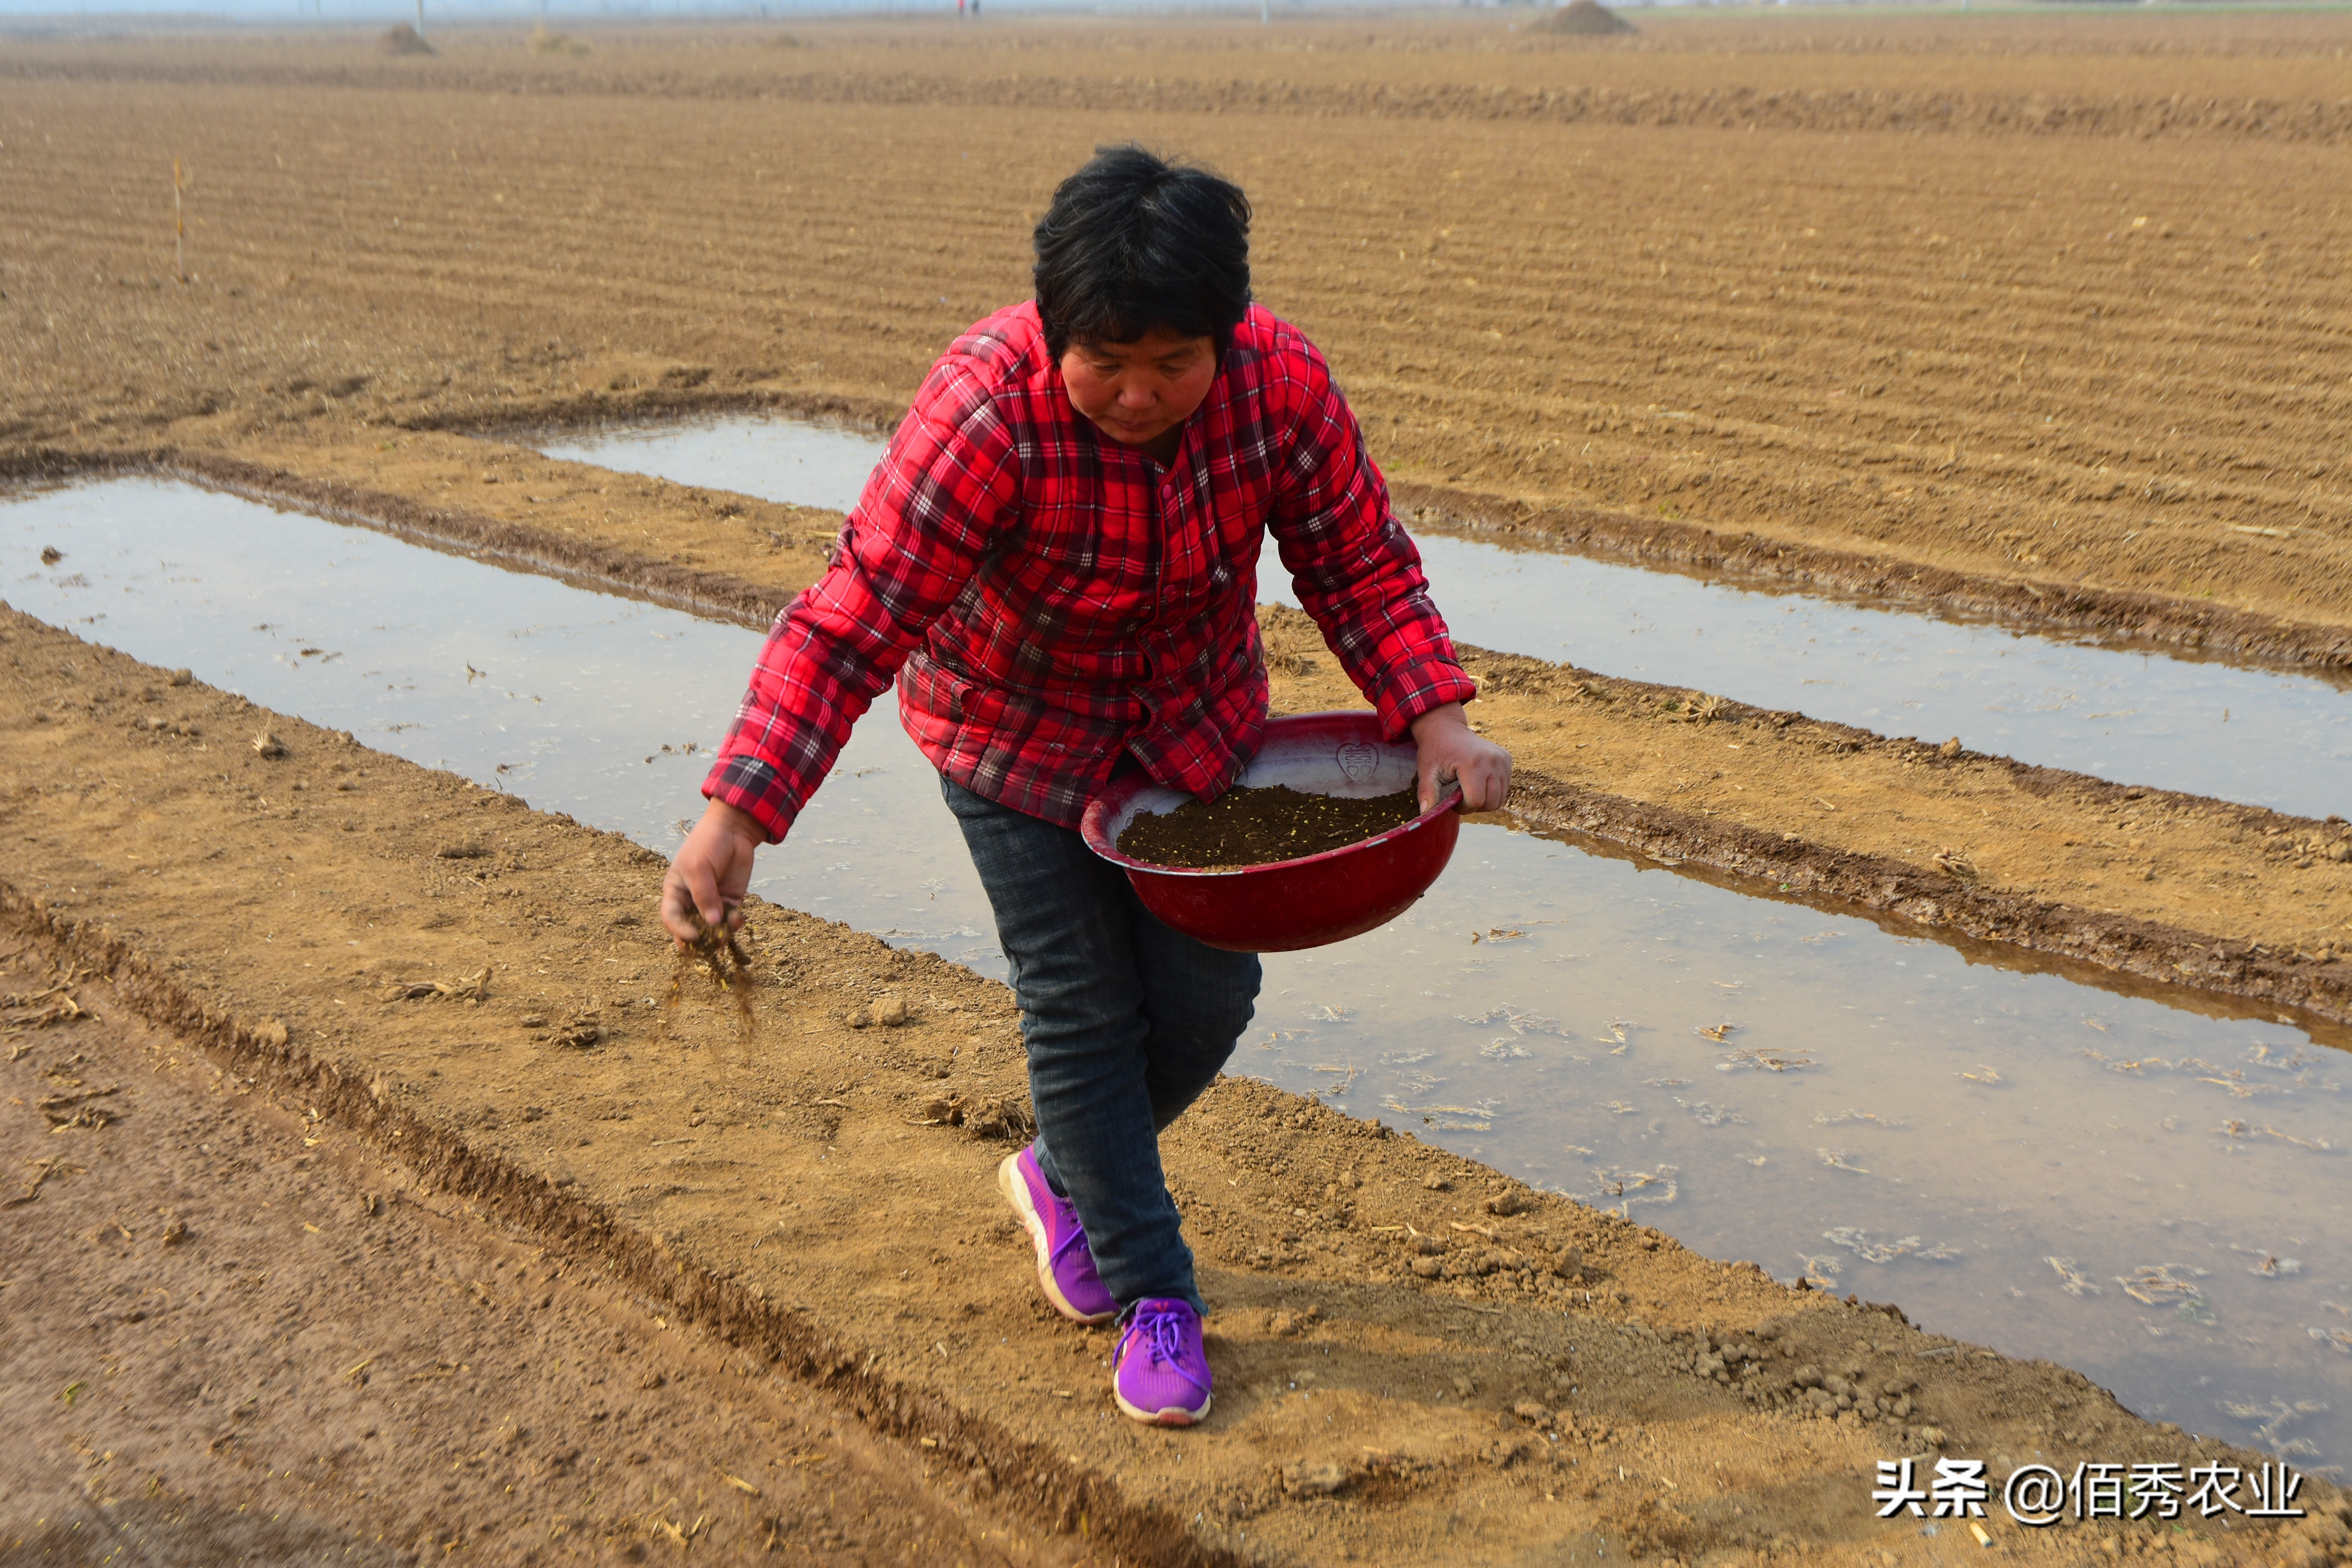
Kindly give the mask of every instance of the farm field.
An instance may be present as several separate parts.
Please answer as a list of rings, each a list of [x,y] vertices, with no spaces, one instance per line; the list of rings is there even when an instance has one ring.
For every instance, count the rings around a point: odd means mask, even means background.
[[[890,1562],[902,1547],[1048,1560],[1072,1548],[1139,1563],[1512,1561],[1519,1556],[1877,1563],[1921,1539],[1871,1517],[1871,1463],[1901,1433],[1992,1461],[2114,1449],[2151,1463],[2257,1463],[2253,1455],[2134,1415],[2071,1371],[1956,1343],[1878,1308],[1778,1283],[1753,1264],[1700,1258],[1646,1226],[1507,1181],[1472,1161],[1265,1085],[1227,1079],[1169,1137],[1170,1164],[1217,1308],[1218,1414],[1182,1436],[1136,1428],[1102,1409],[1103,1331],[1075,1331],[1037,1300],[1022,1240],[988,1179],[1006,1144],[924,1109],[951,1095],[979,1109],[1018,1098],[1023,1070],[1010,993],[932,955],[764,904],[752,916],[758,1020],[750,1035],[690,971],[674,1004],[667,945],[646,916],[662,866],[647,850],[9,614],[0,727],[16,738],[7,812],[13,1093],[54,1125],[0,1222],[14,1313],[101,1321],[97,1343],[45,1330],[8,1347],[13,1386],[82,1385],[7,1490],[81,1525],[167,1539],[170,1520],[113,1507],[156,1474],[215,1517],[266,1500],[299,1541],[476,1542],[502,1562],[656,1546],[701,1520],[739,1553],[773,1536],[818,1561]],[[276,1334],[226,1409],[177,1410],[221,1302],[270,1286]],[[2315,1477],[2312,1522],[2110,1531],[2133,1550],[2227,1563],[2242,1537],[2269,1551],[2326,1550],[2338,1492]],[[1826,1366],[1903,1394],[1903,1415],[1843,1420],[1760,1391]],[[396,1286],[463,1313],[436,1335],[411,1335],[373,1303]],[[2002,1527],[2021,1560],[2088,1561],[2089,1533]],[[429,1504],[357,1496],[429,1464],[461,1477]],[[524,1403],[514,1424],[422,1392],[454,1359],[460,1389]],[[492,1380],[520,1344],[560,1386]],[[95,1251],[62,1279],[27,1265],[79,1237]],[[84,1557],[0,1504],[7,1539]],[[116,1454],[73,1500],[73,1443]],[[747,1364],[814,1390],[797,1405],[742,1379]],[[646,1396],[656,1374],[719,1406],[706,1415]],[[562,1392],[565,1363],[636,1380]],[[826,1437],[824,1405],[887,1443]],[[911,1016],[902,1027],[858,1026],[888,996]],[[310,1451],[356,1420],[383,1440]],[[1462,1237],[1424,1276],[1417,1237]],[[185,1422],[218,1421],[234,1440],[202,1449]],[[1717,1382],[1713,1348],[1758,1373]],[[366,1295],[330,1306],[318,1294],[343,1278]],[[246,727],[267,729],[285,754],[257,754]],[[195,1125],[225,1093],[217,1141]]]
[[[0,33],[0,481],[152,468],[754,620],[820,572],[838,515],[538,458],[519,432],[627,416],[762,407],[883,431],[960,327],[1026,294],[1027,230],[1056,180],[1097,144],[1132,137],[1220,165],[1251,191],[1258,296],[1324,348],[1417,526],[1767,574],[1825,588],[2352,671],[2351,11],[2190,12],[1633,13],[1643,31],[1613,41],[1537,35],[1518,14],[1234,22],[847,20],[576,27],[567,49],[506,28],[436,30],[433,57],[392,58],[359,32]],[[695,1524],[741,1552],[782,1535],[820,1561],[1507,1562],[1590,1551],[1675,1563],[1925,1563],[1937,1543],[1869,1517],[1882,1428],[1796,1416],[1703,1370],[1727,1345],[1784,1381],[1808,1364],[1908,1381],[1951,1453],[2212,1459],[2229,1449],[2140,1419],[2064,1369],[1978,1352],[1548,1194],[1490,1222],[1494,1172],[1261,1084],[1221,1087],[1171,1147],[1220,1298],[1233,1403],[1181,1448],[1066,1398],[1105,1347],[1043,1319],[986,1184],[1001,1145],[920,1121],[936,1091],[1018,1095],[1009,995],[965,971],[793,911],[763,909],[762,1057],[716,1007],[644,1008],[669,973],[643,918],[659,871],[649,854],[0,611],[13,679],[0,694],[0,910],[19,997],[62,984],[103,1022],[39,1029],[9,1066],[24,1100],[118,1067],[140,1113],[41,1142],[53,1179],[0,1220],[11,1314],[28,1260],[110,1232],[39,1304],[50,1322],[143,1275],[150,1228],[184,1212],[197,1250],[151,1255],[173,1289],[317,1240],[237,1212],[269,1200],[362,1234],[371,1319],[409,1278],[446,1280],[485,1358],[522,1356],[529,1310],[494,1296],[520,1257],[555,1290],[536,1356],[630,1336],[713,1412],[615,1399],[652,1464],[598,1504],[566,1449],[633,1467],[585,1400],[550,1398],[526,1442],[465,1428],[446,1507],[351,1500],[422,1472],[408,1456],[353,1452],[340,1492],[275,1476],[325,1437],[318,1412],[264,1415],[252,1449],[136,1432],[126,1405],[179,1374],[142,1350],[104,1420],[44,1409],[40,1451],[185,1452],[168,1494],[204,1519],[267,1498],[302,1511],[300,1542],[415,1554],[458,1524],[513,1560],[675,1544]],[[1885,737],[1475,649],[1485,726],[1519,752],[1532,820],[1845,908],[2337,1023],[2352,1010],[2352,829]],[[2000,1544],[2027,1560],[2344,1561],[2341,1494],[2318,1479],[2313,1524],[2278,1539],[2007,1529]],[[231,1173],[185,1152],[214,1068],[255,1092],[240,1137],[273,1152]],[[1350,702],[1310,627],[1265,610],[1282,707]],[[368,1349],[307,1342],[283,1378],[341,1412],[390,1394],[340,1378]],[[1422,1276],[1401,1233],[1495,1231],[1486,1265]],[[11,1379],[70,1384],[57,1331],[0,1347]],[[149,692],[202,720],[204,753],[128,725]],[[382,983],[502,975],[478,1003],[377,999]],[[58,1519],[111,1507],[61,1459],[35,1479]],[[0,1540],[73,1562],[81,1543],[0,1510]],[[886,1034],[844,1021],[886,991],[908,996],[917,1023]],[[817,1453],[866,1489],[849,1506],[795,1468]],[[877,1228],[842,1193],[905,1172]],[[754,1500],[709,1451],[731,1444],[767,1468]],[[392,1412],[413,1427],[455,1419],[433,1385]],[[362,1226],[349,1205],[386,1186],[415,1198]],[[125,1538],[168,1539],[158,1512],[105,1514]],[[247,755],[247,727],[287,737],[291,763]],[[285,1265],[281,1313],[327,1274]],[[742,1354],[784,1374],[749,1394]]]
[[[383,60],[362,40],[22,40],[0,52],[11,85],[0,214],[27,242],[8,258],[5,309],[27,373],[0,404],[0,432],[16,449],[236,441],[259,423],[317,429],[766,391],[887,421],[958,327],[1024,292],[1025,226],[1055,180],[1097,141],[1135,135],[1226,166],[1254,193],[1260,297],[1316,336],[1364,414],[1374,452],[1398,477],[1544,507],[1597,508],[2032,580],[2147,589],[2340,627],[2347,621],[2342,290],[2352,140],[2290,113],[2342,105],[2343,14],[1969,21],[1794,17],[1755,53],[1756,26],[1675,21],[1625,46],[1526,42],[1483,24],[1329,55],[1335,29],[1307,26],[1151,53],[1156,81],[1242,80],[1266,93],[1340,71],[1379,91],[1486,78],[1498,91],[1683,68],[1764,95],[1911,91],[2042,103],[2059,68],[2110,102],[2242,97],[2258,73],[2287,105],[2247,126],[2069,127],[2042,132],[1796,130],[1763,118],[1663,126],[1423,110],[1406,115],[1129,101],[1140,38],[1009,24],[944,38],[938,26],[806,27],[801,48],[760,49],[761,33],[598,37],[579,59],[533,58],[521,36],[453,34],[436,59]],[[953,69],[1037,82],[1045,104],[922,100]],[[171,157],[193,168],[190,287],[171,289]]]

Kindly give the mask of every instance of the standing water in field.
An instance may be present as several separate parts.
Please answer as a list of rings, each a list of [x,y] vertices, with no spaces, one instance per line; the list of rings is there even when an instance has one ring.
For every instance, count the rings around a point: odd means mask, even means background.
[[[0,595],[22,610],[155,664],[191,667],[203,679],[426,766],[443,768],[668,852],[701,808],[698,792],[764,638],[748,629],[466,561],[375,534],[175,483],[122,479],[0,506]],[[902,875],[873,880],[906,822],[947,817],[935,774],[905,741],[886,691],[786,841],[761,858],[763,897],[935,951],[1001,979],[1003,966],[986,902],[959,844],[936,871],[898,861]],[[39,567],[38,551],[52,542],[66,552],[53,571]]]
[[[1472,645],[1712,693],[1899,736],[1958,737],[1971,749],[2109,778],[2315,816],[2352,812],[2352,694],[2318,679],[2035,636],[1911,612],[1743,589],[1678,574],[1428,534],[1418,537],[1435,600],[1457,639]],[[758,415],[625,428],[542,443],[546,454],[800,504],[847,510],[884,446],[875,438]],[[1297,598],[1269,542],[1258,572],[1261,598],[1295,606]]]
[[[884,442],[865,435],[793,420],[744,416],[646,426],[620,426],[553,437],[531,443],[546,457],[649,475],[683,484],[725,489],[796,505],[845,511],[856,503],[865,481],[884,450]]]
[[[1696,1249],[1901,1305],[1927,1328],[2080,1367],[2138,1411],[2332,1471],[2352,1457],[2352,1056],[2306,1029],[2184,992],[2152,996],[2023,966],[2020,955],[1907,936],[1639,862],[1474,821],[1446,874],[1407,916],[1344,945],[1267,957],[1265,991],[1234,1066],[1668,1231]],[[190,666],[209,682],[669,850],[761,639],[754,634],[177,485],[127,479],[0,504],[0,584],[15,606],[160,666]],[[761,858],[761,893],[1002,974],[986,905],[935,780],[884,705],[866,720],[786,844]]]

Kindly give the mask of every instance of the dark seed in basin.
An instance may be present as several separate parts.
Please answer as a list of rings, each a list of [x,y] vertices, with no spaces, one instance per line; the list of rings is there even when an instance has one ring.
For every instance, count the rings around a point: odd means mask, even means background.
[[[1235,788],[1210,802],[1192,801],[1162,815],[1139,815],[1118,840],[1121,852],[1136,859],[1174,868],[1203,869],[1255,865],[1303,858],[1351,845],[1404,824],[1421,815],[1415,793],[1411,789],[1375,797],[1355,799],[1303,793],[1283,785]]]

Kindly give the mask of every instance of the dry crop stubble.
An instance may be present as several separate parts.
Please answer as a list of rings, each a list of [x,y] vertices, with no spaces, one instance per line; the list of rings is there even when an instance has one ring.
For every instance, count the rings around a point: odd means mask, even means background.
[[[25,138],[0,201],[34,243],[9,288],[34,373],[0,417],[16,443],[243,440],[254,422],[463,421],[600,400],[725,398],[760,390],[839,400],[886,422],[956,328],[1024,292],[1025,230],[1052,184],[1094,142],[1129,134],[1210,159],[1245,179],[1257,201],[1260,293],[1317,336],[1365,415],[1374,453],[1402,476],[1554,505],[1598,505],[2020,576],[2134,585],[2343,624],[2347,495],[2332,443],[2347,395],[2326,367],[2351,323],[2328,259],[2344,249],[2352,148],[2278,128],[2124,135],[1756,130],[1759,102],[1916,81],[2024,102],[2094,58],[2117,100],[2252,79],[2317,104],[2352,24],[2300,16],[2275,26],[2147,17],[2142,26],[1698,26],[1601,50],[1456,29],[1294,32],[1261,44],[1211,28],[832,29],[796,50],[695,48],[685,34],[553,61],[484,38],[416,69],[287,43],[251,54],[201,41],[175,64],[132,45],[105,66],[178,77],[125,88],[57,76],[90,59],[20,45],[6,57]],[[1745,83],[1730,128],[1483,118],[1475,98],[1413,98],[1423,88],[1567,90],[1604,76],[1648,92],[1679,73],[1704,89]],[[143,149],[181,142],[199,176],[186,294],[142,285],[169,271]],[[1045,102],[944,102],[993,71]],[[1218,113],[1175,113],[1153,82]],[[1372,96],[1343,103],[1313,93],[1350,82]],[[367,85],[322,90],[330,67]]]

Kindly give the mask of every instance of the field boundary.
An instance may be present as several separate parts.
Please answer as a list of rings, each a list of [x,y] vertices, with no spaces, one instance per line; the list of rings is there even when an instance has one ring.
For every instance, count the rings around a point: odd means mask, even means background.
[[[2352,965],[2321,963],[2304,954],[1995,888],[1887,857],[1841,849],[1727,820],[1574,784],[1529,770],[1517,770],[1508,811],[1529,824],[1613,844],[1654,860],[1693,865],[1727,875],[1760,895],[1797,893],[1895,916],[1916,926],[1933,927],[2166,985],[2296,1007],[2336,1024],[2352,1024]],[[2330,825],[2259,806],[2131,784],[1962,748],[1952,750],[1808,716],[1718,698],[1710,723],[1790,731],[1843,753],[1876,751],[1928,771],[1990,764],[2023,794],[2043,797],[2064,790],[2100,801],[2129,801],[2233,816],[2242,823],[2328,833]],[[1458,649],[1483,688],[1501,692],[1561,678],[1597,696],[1657,712],[1691,694],[1686,690],[1460,645]]]
[[[1866,606],[1916,607],[1963,623],[1990,623],[2014,631],[2074,634],[2104,645],[2183,653],[2290,673],[2315,673],[2352,680],[2352,627],[2294,621],[2147,590],[2042,583],[1938,567],[1891,555],[1842,550],[1602,509],[1519,500],[1386,476],[1396,510],[1415,526],[1457,537],[1610,561],[1673,568],[1729,585],[1829,597]],[[754,412],[832,423],[887,439],[898,411],[868,399],[766,390],[717,396],[654,389],[625,395],[593,394],[532,404],[527,412],[430,421],[409,426],[503,440],[551,426],[583,429],[652,417],[688,418]]]
[[[1772,539],[1754,532],[1727,533],[1700,524],[1591,509],[1511,500],[1391,478],[1391,489],[1400,513],[1419,526],[1453,536],[1603,560],[1676,567],[1720,583],[1832,596],[1864,605],[1917,607],[1965,621],[1990,622],[2009,630],[2080,633],[2103,643],[2227,657],[2225,661],[2292,672],[2352,677],[2352,628],[2298,622],[2142,590],[2032,582],[1930,565],[1895,557]]]
[[[1913,926],[1938,927],[1981,943],[1996,943],[2055,959],[2062,966],[2118,973],[2175,991],[2210,993],[2267,1005],[2292,1006],[2336,1024],[2352,1024],[2352,975],[2334,976],[2251,942],[2225,942],[2175,927],[1981,887],[1885,857],[1826,848],[1810,841],[1784,842],[1777,834],[1580,787],[1540,774],[1518,772],[1507,812],[1534,827],[1613,846],[1655,862],[1693,866],[1726,874],[1737,891],[1770,894],[1740,882],[1766,881],[1781,895],[1850,906],[1844,912],[1885,913]]]
[[[870,1371],[873,1358],[840,1342],[800,1310],[778,1305],[759,1290],[675,1254],[662,1240],[626,1225],[603,1206],[476,1149],[448,1130],[399,1108],[380,1079],[362,1079],[287,1039],[286,1031],[201,1003],[104,926],[57,911],[0,878],[0,919],[81,972],[106,977],[138,1016],[337,1121],[425,1189],[462,1198],[493,1221],[524,1231],[579,1258],[598,1260],[613,1278],[730,1345],[763,1353],[772,1366],[826,1394],[871,1429],[893,1440],[934,1442],[936,1455],[987,1469],[995,1484],[995,1503],[1046,1531],[1116,1547],[1129,1562],[1155,1568],[1244,1568],[1244,1558],[1198,1540],[1163,1509],[1130,1501],[1117,1484],[935,1394]]]
[[[2297,954],[2153,921],[1988,889],[1885,858],[1844,851],[1568,784],[1522,769],[1513,778],[1519,814],[1532,822],[1590,835],[1641,852],[1900,916],[1915,924],[2011,945],[2166,984],[2299,1008],[2333,1023],[2352,1024],[2352,964],[2323,965]],[[164,476],[390,534],[407,542],[765,630],[793,595],[736,577],[566,539],[532,528],[217,455],[167,452],[79,463],[58,457],[37,477],[58,478],[73,471]],[[1785,730],[1802,723],[1833,745],[1892,750],[1925,765],[1994,762],[2027,794],[2074,790],[2194,809],[2239,813],[2244,820],[2326,833],[2327,824],[2257,806],[2154,789],[1964,750],[1948,758],[1937,748],[1804,715],[1725,700],[1717,722],[1757,721]],[[1503,690],[1532,675],[1563,676],[1656,706],[1685,690],[1461,645],[1460,652]]]
[[[320,66],[169,66],[85,60],[46,62],[20,58],[0,60],[0,79],[160,83],[402,91],[450,90],[538,97],[595,96],[772,101],[885,107],[944,107],[1417,121],[1508,121],[1725,131],[2044,136],[2119,139],[2221,137],[2333,145],[2352,140],[2352,99],[2277,100],[2174,95],[2143,97],[1733,87],[1696,89],[1504,87],[1461,83],[1362,84],[1122,76],[1094,78],[1038,76],[953,77],[909,72],[806,72],[728,77],[667,71],[551,71],[423,63]]]

